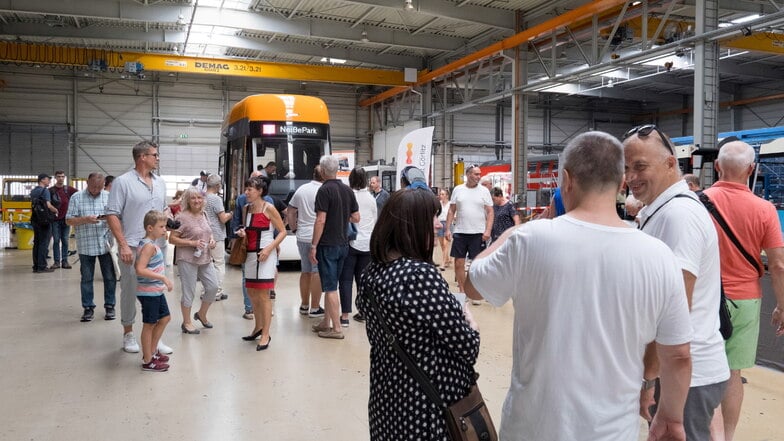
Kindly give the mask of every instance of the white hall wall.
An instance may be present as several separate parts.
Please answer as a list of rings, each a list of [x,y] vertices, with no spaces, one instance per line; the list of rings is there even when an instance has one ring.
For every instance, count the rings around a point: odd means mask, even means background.
[[[194,75],[174,76],[151,74],[143,80],[123,79],[120,74],[0,65],[0,78],[5,84],[0,97],[0,157],[0,175],[36,174],[62,168],[71,177],[85,177],[93,170],[116,176],[132,168],[131,146],[142,140],[158,139],[161,155],[160,174],[176,176],[197,176],[200,170],[217,171],[222,120],[232,105],[249,95],[260,93],[295,93],[316,95],[325,101],[330,112],[333,149],[353,149],[358,151],[358,159],[369,160],[369,136],[367,132],[367,113],[356,106],[357,98],[355,86],[311,83],[306,86],[298,82],[255,79],[210,77]]]

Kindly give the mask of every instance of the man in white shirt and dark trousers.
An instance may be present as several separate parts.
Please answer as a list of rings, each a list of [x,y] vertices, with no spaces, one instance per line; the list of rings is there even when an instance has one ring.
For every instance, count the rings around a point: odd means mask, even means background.
[[[643,375],[643,355],[647,344],[654,341],[660,355],[662,394],[659,411],[650,427],[650,439],[684,440],[683,411],[689,385],[690,366],[689,343],[692,332],[682,278],[672,252],[665,244],[627,225],[616,213],[615,200],[623,179],[623,150],[619,141],[604,132],[588,132],[573,139],[563,152],[562,196],[567,213],[554,219],[535,220],[506,231],[473,261],[466,283],[466,294],[473,299],[483,298],[497,307],[511,299],[514,307],[512,382],[503,407],[499,438],[506,440],[589,440],[599,441],[638,440],[639,425],[639,397]]]
[[[684,412],[684,423],[688,441],[709,441],[711,420],[724,395],[730,374],[723,338],[719,330],[719,309],[721,281],[719,249],[717,234],[709,213],[683,180],[672,144],[662,132],[652,124],[632,128],[625,136],[624,145],[626,181],[635,198],[647,205],[639,212],[640,230],[662,240],[673,250],[682,273],[694,334],[691,344],[692,372],[690,388]],[[654,380],[659,374],[655,347],[649,346],[646,356],[645,380]],[[655,404],[653,388],[641,392],[641,414],[648,418],[648,407]]]

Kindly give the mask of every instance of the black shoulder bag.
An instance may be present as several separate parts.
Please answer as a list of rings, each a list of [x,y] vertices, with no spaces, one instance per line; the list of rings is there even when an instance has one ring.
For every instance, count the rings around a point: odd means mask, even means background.
[[[386,337],[387,343],[392,347],[411,375],[418,383],[430,400],[442,409],[446,422],[449,439],[453,441],[497,441],[498,437],[488,409],[476,383],[479,374],[474,375],[474,383],[471,387],[468,395],[450,406],[443,401],[435,387],[422,369],[416,365],[397,341],[389,328],[373,295],[368,294],[369,303],[376,314]]]

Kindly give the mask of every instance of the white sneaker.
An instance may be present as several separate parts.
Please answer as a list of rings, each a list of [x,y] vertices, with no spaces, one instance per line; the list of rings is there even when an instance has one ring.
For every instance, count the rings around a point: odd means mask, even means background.
[[[473,300],[470,302],[474,305],[481,305],[481,301],[479,300]]]
[[[157,347],[157,349],[159,353],[168,355],[173,353],[173,349],[165,344],[160,340],[159,341]]]
[[[124,333],[123,340],[123,351],[130,353],[139,353],[140,349],[139,345],[132,332]]]

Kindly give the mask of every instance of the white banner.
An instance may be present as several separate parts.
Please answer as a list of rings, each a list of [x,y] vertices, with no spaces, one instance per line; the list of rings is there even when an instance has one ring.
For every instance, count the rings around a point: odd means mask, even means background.
[[[430,126],[412,131],[404,136],[400,142],[398,149],[397,160],[397,181],[395,184],[395,189],[400,189],[400,179],[401,173],[404,168],[410,166],[414,166],[422,170],[426,177],[428,186],[430,186],[430,173],[432,142],[434,127]]]

